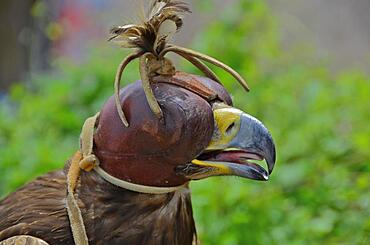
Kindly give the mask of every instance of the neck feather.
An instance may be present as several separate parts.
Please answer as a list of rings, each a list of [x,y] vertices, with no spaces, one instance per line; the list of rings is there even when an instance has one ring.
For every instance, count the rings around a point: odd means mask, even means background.
[[[117,244],[191,244],[196,234],[195,226],[193,218],[190,194],[189,189],[185,187],[171,193],[163,194],[146,194],[130,191],[113,185],[107,182],[93,171],[88,173],[83,171],[81,174],[81,180],[77,190],[76,195],[82,202],[80,206],[90,242],[105,241],[102,243]]]

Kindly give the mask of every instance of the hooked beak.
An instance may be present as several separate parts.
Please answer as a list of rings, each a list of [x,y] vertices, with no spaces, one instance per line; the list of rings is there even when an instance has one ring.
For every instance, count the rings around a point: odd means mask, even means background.
[[[257,180],[268,180],[275,164],[276,158],[275,146],[272,138],[269,132],[266,128],[260,121],[238,109],[221,104],[215,104],[213,109],[215,121],[215,129],[210,143],[204,152],[190,163],[176,167],[176,172],[190,179],[203,179],[211,176],[228,175],[232,175]],[[267,170],[250,160],[257,161],[261,161],[265,160],[267,164]]]

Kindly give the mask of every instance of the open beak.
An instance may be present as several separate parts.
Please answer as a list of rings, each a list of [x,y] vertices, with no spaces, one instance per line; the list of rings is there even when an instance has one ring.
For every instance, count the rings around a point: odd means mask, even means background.
[[[275,146],[272,138],[269,132],[266,128],[260,121],[238,109],[221,104],[216,104],[213,109],[215,122],[215,128],[213,136],[209,145],[204,152],[190,163],[176,167],[176,172],[190,179],[203,179],[211,176],[228,175],[232,175],[257,180],[268,180],[271,173],[274,167],[276,159]],[[267,164],[267,170],[253,161],[263,161],[264,159]]]

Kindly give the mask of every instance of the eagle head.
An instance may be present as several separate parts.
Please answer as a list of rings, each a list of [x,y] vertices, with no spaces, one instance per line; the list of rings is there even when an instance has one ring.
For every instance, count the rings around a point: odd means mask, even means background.
[[[211,79],[181,72],[177,72],[174,76],[159,76],[155,78],[151,86],[155,96],[163,112],[164,117],[159,120],[151,110],[145,96],[140,80],[127,86],[120,91],[120,101],[130,125],[128,128],[123,126],[116,109],[114,97],[109,98],[101,111],[94,136],[94,153],[99,159],[101,168],[110,175],[121,180],[141,185],[161,187],[167,187],[183,185],[192,180],[221,175],[232,175],[257,180],[267,180],[273,169],[275,162],[275,148],[272,137],[265,127],[259,120],[236,108],[232,107],[232,99],[224,87]],[[250,160],[259,161],[265,160],[267,164],[267,170]]]

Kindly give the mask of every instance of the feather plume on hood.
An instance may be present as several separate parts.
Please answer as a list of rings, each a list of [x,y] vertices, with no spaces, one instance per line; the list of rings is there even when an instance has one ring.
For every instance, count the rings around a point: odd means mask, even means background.
[[[140,50],[157,54],[163,50],[167,42],[183,25],[183,18],[186,13],[191,13],[186,3],[180,1],[162,0],[154,0],[149,9],[147,16],[147,20],[140,24],[129,24],[122,26],[113,27],[110,32],[113,36],[109,40],[114,41],[122,47],[127,48],[135,48]]]

